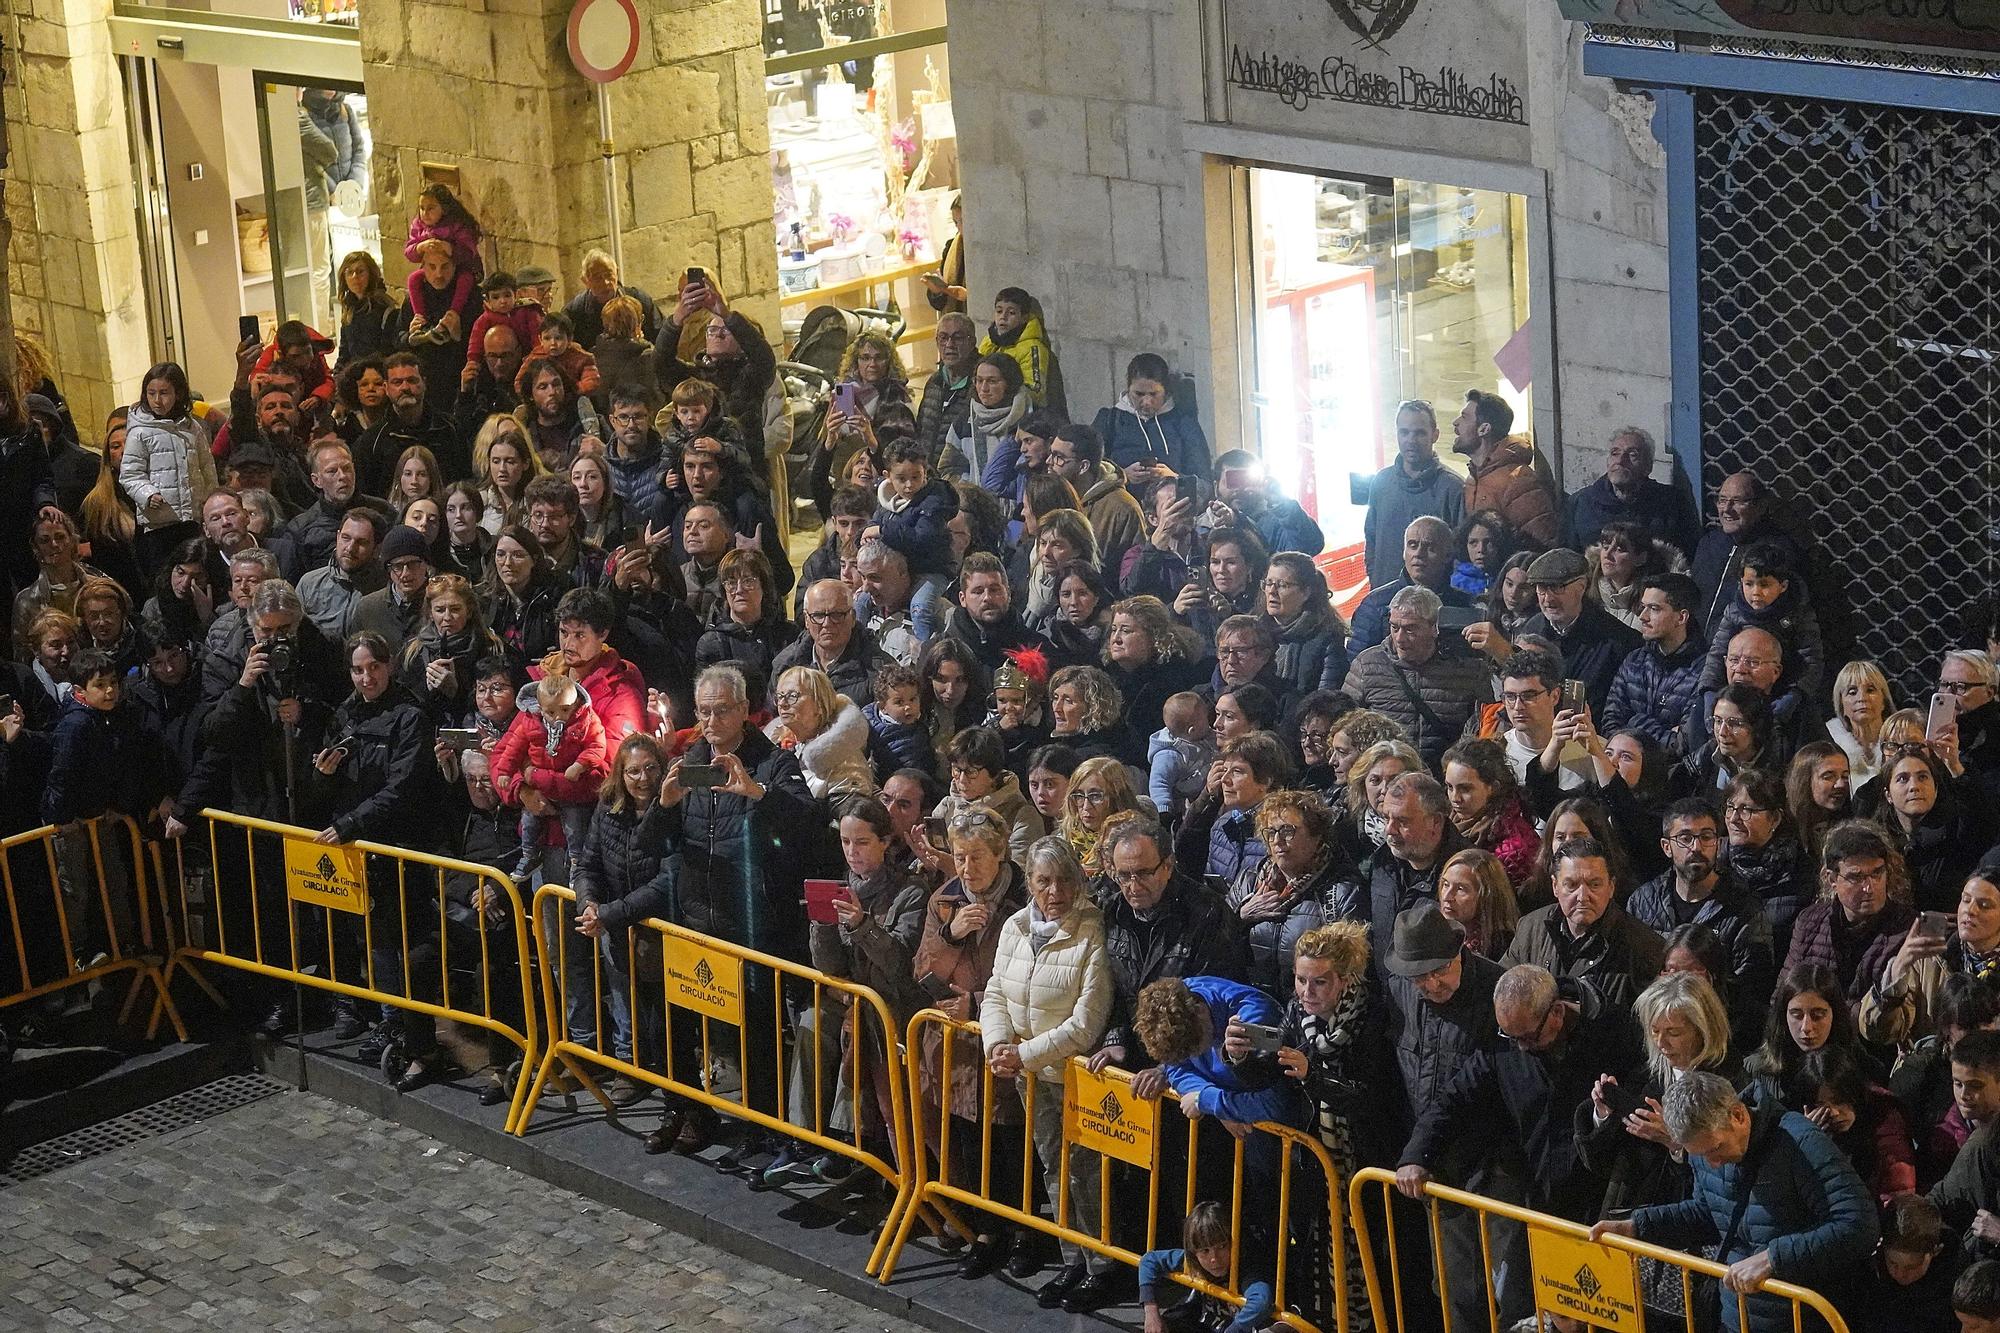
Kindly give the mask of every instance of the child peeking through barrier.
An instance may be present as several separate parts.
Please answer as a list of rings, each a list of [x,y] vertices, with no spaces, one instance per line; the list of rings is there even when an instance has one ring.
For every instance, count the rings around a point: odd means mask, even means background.
[[[1249,1282],[1243,1291],[1244,1303],[1239,1310],[1224,1299],[1191,1290],[1185,1299],[1162,1311],[1158,1298],[1176,1269],[1217,1287],[1229,1285],[1232,1235],[1228,1211],[1220,1202],[1208,1201],[1197,1204],[1188,1214],[1183,1228],[1183,1247],[1151,1250],[1142,1256],[1139,1268],[1139,1285],[1145,1333],[1199,1333],[1210,1330],[1246,1333],[1268,1326],[1274,1305],[1271,1283],[1261,1280]]]

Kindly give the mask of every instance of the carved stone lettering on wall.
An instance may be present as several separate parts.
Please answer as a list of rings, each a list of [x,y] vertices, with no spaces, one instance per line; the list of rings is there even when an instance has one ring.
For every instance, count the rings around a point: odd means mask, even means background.
[[[1223,31],[1210,63],[1211,105],[1227,123],[1352,142],[1516,161],[1528,160],[1528,76],[1523,19],[1525,0],[1211,0]]]

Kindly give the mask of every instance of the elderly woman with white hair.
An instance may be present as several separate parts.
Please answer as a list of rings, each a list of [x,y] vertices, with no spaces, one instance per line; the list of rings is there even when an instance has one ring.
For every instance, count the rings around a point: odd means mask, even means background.
[[[776,715],[764,730],[770,740],[794,752],[810,792],[816,798],[828,801],[875,794],[876,782],[867,755],[870,730],[862,710],[836,691],[827,674],[813,667],[792,667],[779,674],[773,693]]]
[[[1363,708],[1378,711],[1399,723],[1427,764],[1435,769],[1445,749],[1456,741],[1481,706],[1492,701],[1492,681],[1486,664],[1477,656],[1446,651],[1440,641],[1438,618],[1443,604],[1439,595],[1426,587],[1407,585],[1389,599],[1387,640],[1363,650],[1354,660],[1341,688]]]
[[[1109,1021],[1114,991],[1101,914],[1086,892],[1082,867],[1065,838],[1053,834],[1035,841],[1026,855],[1029,903],[1001,924],[993,965],[980,1008],[981,1032],[987,1063],[997,1078],[1012,1079],[1028,1114],[1050,1201],[1062,1198],[1064,1072],[1070,1058],[1091,1053]],[[1093,1154],[1073,1149],[1067,1158],[1069,1217],[1056,1219],[1087,1234],[1098,1232],[1098,1160]],[[1042,1308],[1053,1308],[1094,1275],[1096,1287],[1108,1287],[1113,1263],[1066,1240],[1062,1245],[1064,1269],[1037,1293]]]

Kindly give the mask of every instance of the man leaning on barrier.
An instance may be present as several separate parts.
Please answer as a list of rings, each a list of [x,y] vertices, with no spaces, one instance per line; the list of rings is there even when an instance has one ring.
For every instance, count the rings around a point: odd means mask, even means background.
[[[1677,1080],[1661,1100],[1666,1130],[1686,1154],[1694,1176],[1694,1195],[1681,1203],[1638,1209],[1628,1219],[1599,1221],[1592,1229],[1592,1240],[1615,1234],[1662,1245],[1709,1250],[1730,1269],[1723,1283],[1727,1292],[1746,1294],[1748,1325],[1739,1324],[1739,1303],[1733,1294],[1722,1296],[1722,1326],[1737,1333],[1781,1333],[1794,1327],[1789,1300],[1753,1293],[1771,1278],[1815,1290],[1838,1306],[1855,1275],[1866,1274],[1880,1227],[1869,1189],[1835,1143],[1806,1117],[1773,1105],[1748,1108],[1723,1077],[1694,1071]]]

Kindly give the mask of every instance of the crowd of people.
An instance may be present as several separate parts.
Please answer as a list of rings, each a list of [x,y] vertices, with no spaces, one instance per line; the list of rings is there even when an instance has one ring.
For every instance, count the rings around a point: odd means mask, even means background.
[[[1074,421],[1034,296],[1004,289],[985,331],[957,312],[938,319],[935,369],[912,383],[892,342],[855,339],[801,485],[824,523],[816,549],[794,569],[767,466],[774,346],[700,269],[658,304],[593,252],[565,306],[548,271],[486,272],[464,208],[435,186],[411,232],[412,274],[399,300],[367,253],[341,263],[343,326],[331,337],[294,322],[239,348],[236,382],[211,399],[161,363],[88,450],[60,399],[60,372],[23,339],[23,384],[0,386],[0,499],[16,656],[1,732],[0,834],[57,825],[62,896],[86,904],[89,832],[118,813],[179,839],[208,807],[497,866],[521,885],[568,883],[578,910],[543,947],[614,984],[568,988],[569,1034],[650,1069],[687,1036],[684,1011],[626,1002],[627,928],[655,916],[871,986],[900,1027],[925,1006],[979,1026],[923,1050],[925,1150],[953,1142],[953,1174],[976,1171],[983,1118],[1004,1120],[993,1178],[1021,1182],[1024,1144],[1043,1168],[1028,1209],[1065,1194],[1088,1230],[1109,1168],[1119,1236],[1143,1234],[1144,1185],[1063,1143],[1058,1089],[1069,1060],[1130,1071],[1134,1090],[1217,1127],[1190,1171],[1226,1199],[1231,1139],[1268,1120],[1315,1134],[1340,1172],[1387,1166],[1412,1200],[1433,1180],[1720,1259],[1732,1293],[1778,1278],[1829,1294],[1857,1331],[2000,1326],[2000,860],[1988,859],[2000,765],[2000,687],[1991,635],[1929,646],[1935,687],[1908,701],[1871,661],[1838,662],[1838,614],[1806,540],[1752,473],[1723,480],[1708,527],[1688,494],[1655,480],[1652,439],[1619,431],[1602,477],[1566,496],[1501,396],[1471,391],[1450,418],[1415,400],[1396,414],[1397,457],[1372,483],[1366,530],[1371,589],[1348,617],[1329,599],[1319,526],[1242,451],[1213,456],[1182,381],[1157,354],[1133,358],[1119,402]],[[1269,1314],[1274,1203],[1243,1209],[1244,1312],[1168,1295],[1171,1269],[1227,1270],[1228,1214],[1190,1211],[1184,1249],[1147,1255],[1146,1327],[1250,1327]],[[1131,1273],[990,1214],[961,1255],[963,1276],[1037,1274],[1042,1305],[1084,1312],[1136,1297]],[[647,1152],[706,1150],[755,1186],[855,1187],[851,1159],[721,1125],[706,1107],[671,1097]],[[1534,1328],[1521,1230],[1446,1216],[1441,1237],[1454,1326],[1486,1326],[1486,1303]],[[316,1016],[411,1089],[449,1072],[430,1019],[344,1000]],[[439,914],[384,891],[370,905],[377,974],[431,984]],[[1290,1300],[1327,1328],[1338,1288],[1366,1327],[1358,1265],[1329,1273],[1323,1221],[1297,1221]],[[886,1084],[851,1099],[852,1053],[834,1069],[833,1134],[890,1153]],[[749,1103],[810,1124],[812,1082],[745,1065]],[[71,961],[88,965],[130,920],[76,911]],[[784,994],[795,1048],[855,1025]],[[447,931],[508,911],[490,890],[448,887]],[[1256,1136],[1244,1156],[1251,1201],[1275,1200],[1276,1141]],[[1644,1267],[1648,1318],[1684,1319],[1679,1273]],[[361,937],[305,928],[302,958],[358,957]],[[1701,1283],[1699,1326],[1737,1328],[1736,1299]],[[1405,1219],[1404,1291],[1431,1263],[1416,1213]],[[1791,1327],[1782,1302],[1751,1296],[1750,1328]],[[30,954],[63,947],[47,918],[25,923]],[[499,1065],[476,1080],[489,1102],[512,1095]],[[264,1019],[273,1034],[298,1020],[286,997]],[[831,899],[809,908],[805,880],[837,880]],[[620,1106],[653,1089],[613,1078]],[[1465,475],[1436,453],[1445,426]]]

